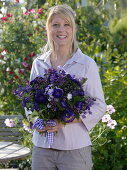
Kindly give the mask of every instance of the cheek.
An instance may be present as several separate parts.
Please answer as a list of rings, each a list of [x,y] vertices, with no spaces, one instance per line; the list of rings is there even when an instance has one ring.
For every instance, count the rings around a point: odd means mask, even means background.
[[[49,33],[51,39],[54,39],[56,34],[55,33],[54,29],[53,31],[52,29]]]
[[[69,33],[71,40],[73,37],[73,33],[71,29],[69,32]]]
[[[73,29],[68,29],[68,32],[72,38],[73,35]]]

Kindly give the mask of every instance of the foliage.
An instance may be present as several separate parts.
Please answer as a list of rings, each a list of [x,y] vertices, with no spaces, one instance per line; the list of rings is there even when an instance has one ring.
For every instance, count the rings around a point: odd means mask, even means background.
[[[21,109],[18,103],[13,94],[13,91],[17,86],[20,82],[20,84],[24,82],[24,85],[29,80],[29,76],[33,59],[37,54],[41,53],[41,49],[45,41],[46,34],[43,19],[45,10],[43,9],[36,9],[32,11],[29,10],[25,12],[24,12],[19,8],[17,7],[13,9],[12,13],[9,14],[0,20],[1,24],[2,33],[1,34],[1,42],[0,49],[1,53],[0,58],[0,83],[1,81],[0,88],[0,94],[2,101],[0,110],[8,114],[13,110],[13,114],[17,113]]]
[[[1,56],[0,59],[6,63],[0,65],[0,99],[1,97],[0,106],[0,110],[8,114],[13,114],[18,112],[21,113],[21,108],[15,97],[13,95],[13,89],[25,79],[29,79],[29,71],[34,56],[29,58],[28,54],[34,53],[39,54],[44,43],[45,33],[44,26],[46,11],[49,7],[53,5],[65,3],[65,2],[73,7],[77,14],[77,28],[78,30],[77,35],[80,47],[84,53],[94,58],[97,63],[98,64],[104,91],[107,104],[112,104],[116,110],[116,114],[112,115],[114,119],[116,119],[118,124],[115,130],[103,133],[102,140],[98,142],[108,141],[104,145],[100,146],[98,145],[93,151],[93,157],[94,165],[93,169],[101,170],[105,170],[109,169],[118,170],[126,169],[127,163],[126,157],[127,151],[126,143],[127,133],[127,122],[126,118],[127,114],[127,61],[126,59],[127,55],[126,48],[127,44],[126,11],[126,6],[120,6],[120,1],[116,0],[111,0],[110,2],[107,0],[103,1],[97,0],[89,0],[89,6],[81,8],[79,0],[70,1],[72,0],[59,0],[55,1],[51,0],[47,0],[43,7],[44,9],[42,14],[38,14],[38,18],[35,19],[36,13],[29,12],[29,15],[23,15],[19,5],[12,10],[13,16],[8,18],[8,21],[1,21],[1,28],[3,31],[1,34],[1,39],[0,52],[4,49],[8,51],[5,56]],[[29,67],[25,67],[21,64],[26,60],[29,65]],[[25,73],[23,74],[19,73],[19,69],[24,69]],[[94,128],[98,129],[99,124]],[[41,4],[38,5],[41,9]],[[79,6],[77,7],[77,2]],[[116,6],[116,9],[113,7]]]

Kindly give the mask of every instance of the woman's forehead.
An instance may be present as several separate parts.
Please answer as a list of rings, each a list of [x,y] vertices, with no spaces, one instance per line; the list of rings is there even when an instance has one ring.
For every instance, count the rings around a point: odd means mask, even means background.
[[[59,21],[69,22],[68,19],[63,17],[59,15],[55,15],[52,19],[52,22],[61,22]]]
[[[52,17],[51,22],[58,22],[62,21],[71,23],[70,18],[69,17],[62,14],[54,14]]]

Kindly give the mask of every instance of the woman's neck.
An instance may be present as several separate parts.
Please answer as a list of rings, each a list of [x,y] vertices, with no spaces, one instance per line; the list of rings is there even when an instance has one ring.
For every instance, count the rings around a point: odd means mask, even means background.
[[[62,47],[64,46],[57,48],[56,47],[54,53],[52,55],[54,56],[51,56],[55,59],[53,60],[66,60],[70,58],[71,56],[70,48],[67,49],[67,47]]]
[[[69,58],[70,59],[72,57],[69,51],[66,50],[68,49],[63,49],[65,50],[61,49],[63,50],[58,49],[60,50],[55,51],[55,53],[52,53],[50,57],[51,64],[53,68],[57,69],[57,66],[61,66],[59,65],[64,66],[65,65]]]

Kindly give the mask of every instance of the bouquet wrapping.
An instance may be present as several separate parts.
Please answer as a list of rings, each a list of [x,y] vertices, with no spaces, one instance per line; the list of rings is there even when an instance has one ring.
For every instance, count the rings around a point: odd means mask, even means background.
[[[75,75],[72,76],[64,71],[64,70],[60,68],[58,69],[53,69],[49,68],[51,69],[45,70],[43,77],[39,76],[37,77],[24,87],[20,86],[18,88],[14,90],[14,94],[18,97],[19,100],[21,100],[22,106],[28,110],[29,111],[31,111],[31,117],[36,117],[38,118],[32,127],[35,128],[43,129],[46,125],[50,126],[54,126],[56,125],[55,120],[59,121],[65,124],[68,123],[72,122],[75,118],[79,119],[80,115],[80,114],[84,114],[85,118],[86,114],[92,114],[90,110],[90,108],[94,103],[95,99],[90,97],[86,95],[83,89],[83,85],[88,80],[85,78],[76,79]],[[50,144],[53,143],[53,133],[49,132],[46,133]]]

